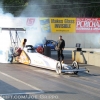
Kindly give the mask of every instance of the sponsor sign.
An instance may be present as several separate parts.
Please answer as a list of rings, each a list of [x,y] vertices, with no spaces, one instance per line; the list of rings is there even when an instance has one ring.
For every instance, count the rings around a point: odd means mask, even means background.
[[[76,25],[76,33],[100,33],[100,18],[77,18]]]
[[[40,18],[40,22],[41,32],[44,33],[50,33],[51,32],[50,25],[50,19],[48,18]]]
[[[27,20],[26,25],[31,26],[34,24],[35,20],[35,18],[27,18]]]
[[[76,27],[76,18],[50,18],[50,20],[51,32],[54,33],[62,32],[69,33],[75,33]]]
[[[2,18],[4,17],[0,17],[0,27],[3,28],[1,27],[15,28],[25,28],[26,30],[27,32],[27,30],[30,31],[30,30],[34,32],[41,32],[40,27],[39,18],[33,17],[10,17],[4,18],[6,17]]]

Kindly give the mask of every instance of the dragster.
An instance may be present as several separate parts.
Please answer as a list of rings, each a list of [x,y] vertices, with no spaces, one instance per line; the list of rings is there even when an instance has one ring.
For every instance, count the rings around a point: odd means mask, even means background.
[[[13,41],[10,42],[14,44],[11,48],[10,46],[9,52],[11,53],[8,53],[7,61],[10,63],[15,63],[13,62],[14,60],[18,62],[16,63],[20,63],[33,66],[46,69],[52,70],[56,71],[57,74],[65,73],[69,73],[76,74],[79,72],[85,71],[89,72],[89,70],[85,68],[79,68],[79,64],[75,61],[72,62],[72,65],[70,65],[62,63],[61,62],[46,56],[38,52],[37,51],[32,45],[27,45],[22,49],[17,45],[18,50],[15,52],[15,48],[16,44],[15,46],[16,41],[14,42],[15,41],[11,42]],[[11,37],[11,30],[14,30],[15,29],[16,33],[16,38],[18,38],[17,34],[18,35],[17,31],[20,29],[20,30],[25,31],[22,29],[18,28],[8,28],[8,29],[10,32],[10,39]],[[17,51],[18,53],[20,49],[20,52],[21,50],[20,55],[16,56],[14,55]],[[7,31],[7,28],[3,28],[4,31],[6,29]],[[18,40],[17,41],[18,43]]]
[[[79,68],[79,64],[75,61],[74,60],[71,66],[70,66],[66,64],[62,63],[61,62],[46,56],[42,54],[37,52],[32,45],[26,45],[26,46],[22,51],[18,59],[17,60],[18,62],[29,65],[42,68],[56,71],[57,74],[66,73],[71,73],[76,74],[81,71],[88,71],[89,73],[89,70],[85,68]]]

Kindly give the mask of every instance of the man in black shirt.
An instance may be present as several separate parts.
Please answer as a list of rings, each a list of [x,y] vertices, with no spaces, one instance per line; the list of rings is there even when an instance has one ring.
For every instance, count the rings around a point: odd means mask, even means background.
[[[62,36],[59,36],[59,40],[57,41],[57,45],[58,51],[57,49],[58,57],[58,61],[60,61],[60,55],[62,59],[62,63],[64,59],[63,51],[65,47],[65,42],[62,38]]]

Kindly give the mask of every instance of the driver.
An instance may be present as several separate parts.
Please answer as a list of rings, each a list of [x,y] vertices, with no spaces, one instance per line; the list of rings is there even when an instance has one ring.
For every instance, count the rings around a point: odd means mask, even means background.
[[[22,48],[23,50],[26,44],[27,40],[28,39],[23,39],[21,43],[21,47],[20,47],[17,48],[16,46],[15,50],[14,57],[20,56],[20,55],[22,51]]]
[[[22,50],[26,45],[27,39],[23,39],[21,43]]]

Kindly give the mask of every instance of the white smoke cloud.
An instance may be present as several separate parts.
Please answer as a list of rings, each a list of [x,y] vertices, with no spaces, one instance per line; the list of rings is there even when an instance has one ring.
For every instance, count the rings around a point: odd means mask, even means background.
[[[44,32],[41,32],[41,29],[40,22],[41,21],[37,20],[34,25],[37,26],[36,28],[33,28],[27,29],[29,28],[28,26],[26,30],[26,34],[27,40],[28,38],[27,44],[30,44],[35,45],[39,43],[43,43],[44,38],[48,36],[48,33]],[[27,17],[25,18],[32,16],[34,16],[39,19],[40,16],[44,16],[43,10],[42,12],[40,5],[39,7],[38,3],[40,2],[34,1],[31,0],[29,3],[29,4],[23,11],[20,16],[21,17]],[[39,28],[37,30],[39,31],[36,31],[36,29],[37,28]]]
[[[0,30],[2,27],[6,27],[5,28],[9,26],[10,27],[14,26],[13,25],[13,23],[11,19],[12,17],[13,19],[13,15],[9,13],[3,14],[3,11],[1,7],[0,9]],[[7,31],[2,31],[1,29],[0,34],[0,49],[6,50],[5,49],[10,45],[10,41],[9,32]]]
[[[12,14],[8,13],[4,14],[2,7],[0,9],[0,29],[2,28],[25,28],[26,30],[26,32],[25,33],[19,32],[19,35],[20,39],[26,38],[27,40],[27,44],[33,45],[33,46],[39,43],[43,43],[44,38],[47,37],[48,34],[47,33],[43,33],[41,32],[40,23],[38,19],[40,18],[35,18],[35,22],[33,24],[35,25],[29,26],[31,25],[27,25],[27,20],[31,18],[32,17],[27,17],[28,15],[30,16],[30,14],[29,13],[25,13],[26,10],[29,9],[29,11],[27,11],[32,13],[32,8],[30,12],[30,9],[28,7],[24,10],[20,16],[15,18]],[[6,60],[6,56],[5,56],[9,47],[10,45],[11,47],[10,34],[9,36],[9,31],[2,31],[0,30],[0,62],[6,62],[7,58]],[[27,16],[24,15],[26,14]],[[3,58],[5,59],[2,59]]]
[[[10,43],[11,45],[10,40],[9,32],[7,31],[2,31],[1,28],[4,27],[9,27],[7,26],[12,27],[13,26],[13,22],[12,22],[11,18],[13,18],[13,15],[9,13],[4,14],[3,11],[2,7],[1,9],[0,7],[0,62],[5,63],[7,62],[7,51],[9,47],[10,45],[11,47]]]

